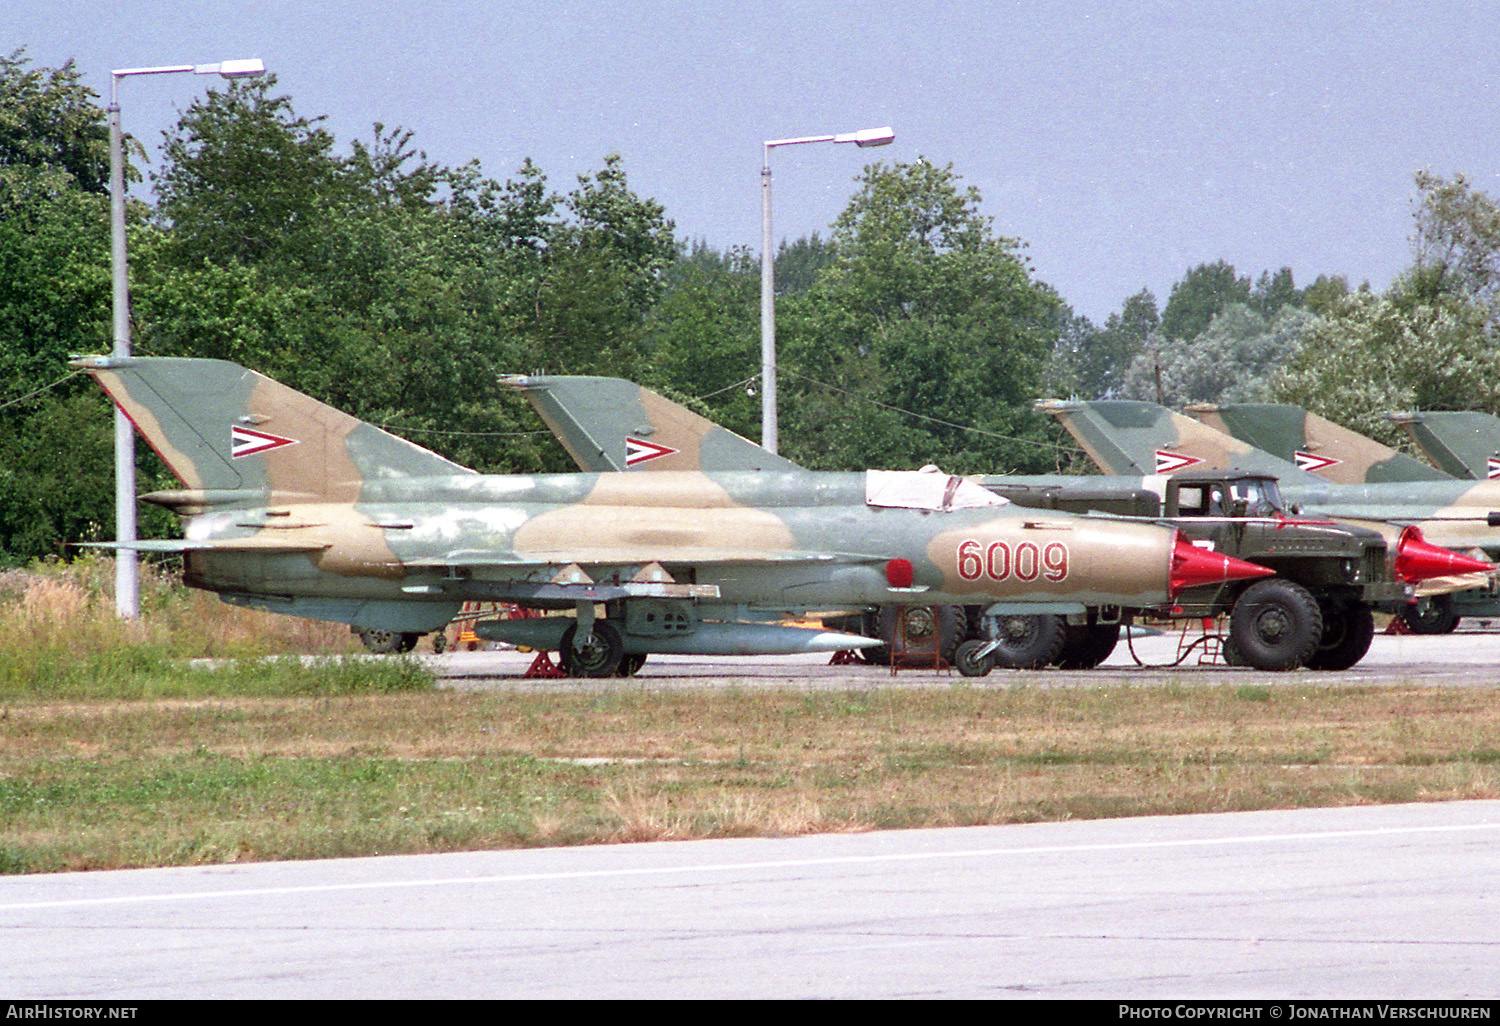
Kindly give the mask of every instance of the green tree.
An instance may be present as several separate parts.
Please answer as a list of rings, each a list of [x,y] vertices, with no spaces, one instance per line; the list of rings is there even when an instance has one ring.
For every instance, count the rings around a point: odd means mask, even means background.
[[[759,306],[760,280],[758,257],[740,248],[721,253],[697,245],[674,268],[667,293],[648,319],[647,326],[654,382],[678,397],[705,396],[699,412],[729,429],[753,439],[760,437],[760,404],[758,384],[753,380],[760,368]]]
[[[1014,445],[1015,437],[1041,438],[1046,429],[1029,409],[1057,331],[1060,300],[1050,288],[1034,280],[1017,241],[994,234],[977,189],[961,186],[955,171],[920,160],[912,164],[870,165],[857,180],[862,187],[833,225],[834,260],[808,290],[778,307],[779,363],[787,372],[781,384],[786,455],[812,466],[851,469],[881,463],[916,467],[932,461],[957,470],[998,470],[1032,465],[1039,457]]]
[[[73,353],[109,351],[110,343],[108,156],[106,117],[70,62],[59,69],[33,68],[22,50],[0,60],[0,563],[17,563],[45,554],[64,555],[63,541],[112,537],[113,501],[112,420],[109,407],[85,381],[71,381],[46,391],[67,376],[66,360]]]
[[[1202,264],[1189,270],[1180,281],[1175,284],[1161,313],[1160,332],[1169,339],[1190,339],[1199,335],[1222,310],[1231,303],[1249,304],[1251,300],[1251,283],[1249,278],[1237,276],[1234,267],[1222,260],[1209,264]]]
[[[1296,306],[1284,306],[1270,319],[1245,304],[1237,303],[1224,308],[1201,334],[1189,340],[1152,336],[1130,365],[1122,383],[1122,397],[1163,403],[1172,407],[1192,402],[1268,402],[1273,380],[1285,361],[1298,348],[1315,317]]]
[[[34,198],[53,197],[70,190],[107,194],[109,178],[108,131],[104,113],[94,101],[97,95],[81,83],[79,74],[70,60],[60,69],[32,68],[23,48],[0,58],[0,216]]]
[[[1418,171],[1414,177],[1420,195],[1414,209],[1413,266],[1408,275],[1408,289],[1426,295],[1453,293],[1486,304],[1494,304],[1500,295],[1500,204],[1474,187],[1462,173],[1446,179],[1427,171]]]

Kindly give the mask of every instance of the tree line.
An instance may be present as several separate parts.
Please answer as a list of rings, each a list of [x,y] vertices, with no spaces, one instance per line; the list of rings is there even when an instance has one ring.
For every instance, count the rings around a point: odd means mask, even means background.
[[[485,176],[476,162],[449,168],[428,160],[410,131],[382,126],[344,146],[264,76],[204,94],[168,133],[149,199],[128,204],[133,348],[140,355],[215,357],[239,362],[484,472],[568,471],[572,467],[526,406],[497,384],[502,373],[606,374],[640,381],[751,438],[759,437],[759,257],[679,238],[663,204],[631,190],[622,158],[612,153],[563,193],[529,160],[504,182]],[[1068,465],[1072,451],[1029,403],[1043,394],[1187,400],[1287,398],[1346,420],[1400,406],[1494,408],[1500,371],[1493,362],[1494,303],[1500,288],[1500,220],[1492,203],[1465,180],[1419,175],[1413,268],[1382,295],[1329,275],[1299,289],[1286,268],[1252,280],[1222,261],[1189,270],[1162,306],[1144,289],[1096,328],[1032,271],[1021,241],[996,234],[978,193],[952,167],[921,161],[866,166],[829,234],[784,243],[775,257],[781,453],[816,470],[939,465],[958,472],[1048,472]],[[20,562],[114,533],[111,413],[92,385],[68,374],[67,357],[111,348],[106,114],[72,65],[37,69],[21,50],[0,60],[0,563]],[[164,468],[143,452],[142,488],[169,486]],[[170,533],[167,516],[142,510],[144,532]]]

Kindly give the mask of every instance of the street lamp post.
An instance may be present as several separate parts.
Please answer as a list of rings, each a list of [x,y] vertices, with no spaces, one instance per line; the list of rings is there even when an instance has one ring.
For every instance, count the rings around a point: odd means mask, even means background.
[[[129,76],[176,73],[217,74],[226,78],[260,75],[266,70],[259,58],[198,65],[180,65],[114,70],[108,114],[110,157],[112,305],[113,319],[113,358],[129,358],[131,349],[126,242],[123,138],[119,101],[120,80]],[[121,545],[116,555],[116,607],[119,617],[135,619],[140,611],[136,552],[130,545],[136,541],[137,532],[133,427],[119,406],[115,408],[116,536]]]
[[[894,139],[893,131],[889,126],[850,133],[765,141],[762,173],[761,347],[762,351],[762,447],[775,455],[778,447],[776,362],[774,312],[774,264],[771,204],[771,150],[776,147],[818,142],[853,143],[862,148],[890,144]]]

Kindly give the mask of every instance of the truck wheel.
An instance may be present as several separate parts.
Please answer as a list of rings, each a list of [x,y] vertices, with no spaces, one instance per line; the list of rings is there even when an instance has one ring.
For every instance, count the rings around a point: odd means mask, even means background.
[[[1230,619],[1230,635],[1237,652],[1248,665],[1260,670],[1283,671],[1306,665],[1316,650],[1322,637],[1323,617],[1317,601],[1305,587],[1286,579],[1275,578],[1250,585],[1234,605]]]
[[[988,655],[981,658],[975,658],[975,654],[989,642],[981,639],[971,639],[960,644],[956,650],[953,664],[963,676],[986,676],[994,666],[992,656]]]
[[[564,632],[561,640],[559,654],[562,669],[570,676],[595,678],[614,676],[623,658],[623,642],[619,631],[613,624],[600,620],[593,624],[589,640],[581,651],[576,651],[573,644],[577,625],[569,626]]]
[[[379,629],[357,629],[356,634],[369,651],[376,654],[384,654],[403,653],[412,651],[422,635],[414,632],[402,632]]]
[[[1120,623],[1107,624],[1066,624],[1062,649],[1056,661],[1058,668],[1066,670],[1093,669],[1102,663],[1113,651],[1117,644],[1120,633]]]
[[[1323,632],[1319,646],[1307,663],[1309,669],[1336,671],[1348,669],[1357,663],[1368,651],[1375,633],[1373,613],[1365,604],[1341,607],[1331,607],[1325,611]]]
[[[1401,615],[1408,628],[1415,634],[1424,635],[1434,635],[1450,633],[1454,630],[1460,619],[1454,610],[1451,595],[1442,594],[1418,600],[1407,607]]]
[[[1064,644],[1066,623],[1064,618],[1055,614],[1013,615],[996,616],[997,628],[993,639],[1000,643],[992,657],[995,666],[1010,668],[1038,669],[1048,666],[1057,660]]]
[[[951,664],[962,635],[962,608],[954,606],[908,606],[903,620],[900,606],[883,606],[879,613],[879,637],[886,643],[883,652],[885,664],[889,665],[892,649],[898,658],[933,652],[936,640],[943,660]]]

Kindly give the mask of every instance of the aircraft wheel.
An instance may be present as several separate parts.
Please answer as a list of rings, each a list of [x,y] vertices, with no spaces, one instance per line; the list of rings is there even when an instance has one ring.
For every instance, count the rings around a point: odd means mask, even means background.
[[[643,653],[626,653],[622,657],[616,674],[623,677],[630,677],[638,673],[647,660],[647,655]]]
[[[993,638],[1001,644],[992,657],[995,665],[1000,667],[1035,669],[1046,667],[1059,658],[1065,639],[1066,622],[1063,617],[1054,614],[1014,615],[1006,614],[996,617],[997,630]]]
[[[1221,655],[1227,666],[1242,667],[1249,665],[1235,646],[1233,637],[1224,637],[1221,647]]]
[[[576,624],[568,627],[562,636],[559,653],[561,667],[569,676],[594,678],[614,676],[620,666],[623,658],[623,644],[619,630],[607,621],[599,620],[594,623],[589,640],[581,650],[576,650],[573,643],[577,628]]]
[[[1460,619],[1454,610],[1451,596],[1443,594],[1417,600],[1406,608],[1401,615],[1408,628],[1415,634],[1424,635],[1436,635],[1450,633],[1455,629]]]
[[[1247,664],[1259,670],[1282,671],[1306,665],[1317,649],[1323,634],[1323,617],[1317,601],[1307,589],[1292,581],[1276,578],[1258,582],[1245,590],[1231,610],[1230,633],[1232,642]]]
[[[972,639],[960,644],[956,649],[953,664],[963,676],[975,677],[987,675],[994,666],[991,655],[976,658],[976,653],[990,643],[986,640]]]
[[[355,633],[370,652],[377,654],[388,654],[409,652],[414,649],[421,636],[417,633],[378,629],[357,629]]]
[[[1117,645],[1121,628],[1119,623],[1107,624],[1066,624],[1063,645],[1055,663],[1061,669],[1070,670],[1093,669],[1107,659]]]
[[[1369,606],[1355,605],[1342,608],[1331,608],[1325,611],[1323,632],[1319,646],[1307,663],[1309,669],[1337,671],[1352,668],[1368,651],[1375,632],[1373,614]]]

